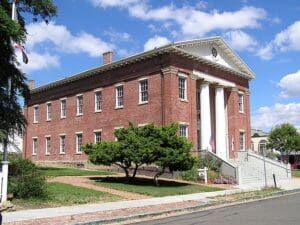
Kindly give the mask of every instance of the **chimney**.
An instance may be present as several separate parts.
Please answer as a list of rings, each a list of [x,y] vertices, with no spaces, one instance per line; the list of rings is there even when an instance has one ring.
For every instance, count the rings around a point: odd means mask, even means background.
[[[111,51],[107,51],[109,52],[104,52],[103,55],[103,63],[104,65],[107,64],[111,63],[113,59],[113,52]]]
[[[32,90],[35,88],[35,81],[33,80],[29,80],[28,83],[29,89]]]

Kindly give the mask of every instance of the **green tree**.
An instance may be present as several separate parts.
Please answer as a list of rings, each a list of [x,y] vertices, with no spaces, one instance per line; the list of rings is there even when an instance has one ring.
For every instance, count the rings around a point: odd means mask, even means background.
[[[0,69],[0,127],[7,137],[7,131],[11,134],[17,132],[22,132],[26,122],[22,112],[22,109],[19,103],[18,98],[22,97],[27,100],[29,96],[29,90],[27,84],[25,74],[19,70],[14,48],[12,43],[24,44],[26,41],[26,34],[24,14],[32,14],[34,22],[40,19],[47,21],[56,14],[56,7],[51,0],[16,0],[18,21],[13,21],[11,17],[12,9],[12,1],[4,0],[0,0]],[[8,92],[8,81],[11,77],[11,91],[9,96]],[[8,140],[5,138],[1,141],[6,144]]]
[[[164,173],[168,169],[172,172],[176,170],[181,171],[190,169],[194,163],[194,159],[191,155],[190,150],[192,145],[184,138],[178,136],[178,125],[174,124],[169,125],[158,128],[152,124],[141,127],[136,127],[132,124],[130,122],[128,128],[122,128],[115,131],[115,135],[118,141],[110,142],[105,142],[105,141],[95,144],[89,144],[83,147],[83,151],[89,156],[89,160],[94,164],[112,166],[110,165],[115,165],[123,169],[128,180],[134,178],[139,167],[144,164],[154,164],[160,167],[162,169],[155,175],[154,180],[158,186],[158,177]],[[130,178],[130,171],[133,171]]]
[[[296,129],[293,125],[286,123],[273,127],[269,135],[268,140],[267,147],[281,152],[281,156],[283,153],[288,154],[293,151],[299,151],[300,149],[300,136]]]
[[[158,139],[160,143],[158,154],[154,163],[155,164],[160,167],[160,171],[154,175],[154,179],[155,185],[159,186],[158,178],[168,169],[170,172],[177,171],[183,171],[190,170],[193,166],[195,162],[195,158],[191,155],[191,151],[192,145],[185,137],[178,137],[178,124],[172,124],[161,127],[159,130],[159,134]]]
[[[84,152],[89,155],[89,159],[92,163],[96,164],[109,165],[115,165],[119,167],[124,170],[125,174],[128,179],[130,178],[130,170],[133,170],[131,177],[132,180],[136,175],[138,168],[143,164],[151,164],[156,158],[157,152],[159,149],[159,141],[158,143],[155,135],[156,129],[153,125],[149,125],[141,127],[135,127],[131,122],[127,128],[122,128],[115,131],[115,135],[118,141],[110,142],[105,142],[105,141],[95,144],[96,145],[89,144],[83,147]]]

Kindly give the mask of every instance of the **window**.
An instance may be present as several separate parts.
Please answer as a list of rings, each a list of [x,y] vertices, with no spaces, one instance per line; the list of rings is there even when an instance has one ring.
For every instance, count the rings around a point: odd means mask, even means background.
[[[95,92],[95,112],[100,112],[102,109],[102,91],[99,91]]]
[[[37,138],[33,138],[32,147],[32,155],[37,155],[37,143],[38,139]]]
[[[244,112],[244,95],[242,94],[238,94],[238,111],[242,113]]]
[[[240,150],[245,150],[245,132],[240,132],[239,136],[240,146]]]
[[[46,137],[46,142],[45,144],[46,148],[46,152],[45,150],[46,155],[50,155],[51,149],[51,137]]]
[[[47,115],[46,116],[46,120],[49,121],[52,119],[52,104],[51,103],[47,103],[46,107],[47,107],[46,111]]]
[[[139,83],[139,103],[147,103],[148,101],[148,80],[146,79],[142,80]]]
[[[34,106],[34,116],[33,114],[34,120],[33,118],[34,122],[33,120],[34,123],[38,123],[39,117],[39,110],[38,106]]]
[[[186,137],[187,139],[188,135],[188,126],[186,125],[180,125],[179,128],[179,135],[182,137]]]
[[[186,78],[184,77],[179,77],[178,80],[179,96],[180,99],[183,100],[187,100],[186,89]]]
[[[95,143],[101,142],[101,131],[94,131],[94,139]]]
[[[66,139],[65,135],[61,135],[60,138],[60,154],[65,154],[65,139]]]
[[[123,102],[123,85],[119,85],[121,86],[117,86],[116,89],[116,108],[122,108],[124,103]]]
[[[76,136],[76,153],[81,153],[81,148],[83,141],[83,137],[82,133],[77,133]]]
[[[77,98],[77,115],[83,115],[83,95],[78,95]]]
[[[60,118],[66,118],[66,99],[61,99],[60,104]]]

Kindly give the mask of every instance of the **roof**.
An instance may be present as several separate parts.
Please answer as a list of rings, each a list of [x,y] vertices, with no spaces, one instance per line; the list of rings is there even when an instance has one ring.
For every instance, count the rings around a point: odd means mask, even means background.
[[[251,137],[268,137],[269,135],[270,134],[261,130],[255,129],[251,129]]]
[[[50,83],[36,88],[30,91],[32,94],[42,92],[48,89],[50,89],[78,80],[111,70],[118,68],[150,58],[168,53],[176,54],[202,63],[242,77],[250,80],[255,78],[255,74],[251,70],[242,60],[225,42],[221,37],[214,37],[212,38],[186,41],[169,44],[164,46],[130,56],[129,57],[90,69],[60,80],[55,81]],[[214,44],[219,47],[236,66],[240,71],[225,66],[212,61],[200,56],[195,55],[183,49],[184,46],[191,45],[197,45],[206,44],[208,43]]]

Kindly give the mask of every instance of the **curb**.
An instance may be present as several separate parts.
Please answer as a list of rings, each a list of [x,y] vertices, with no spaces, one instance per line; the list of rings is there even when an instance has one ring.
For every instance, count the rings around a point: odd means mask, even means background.
[[[266,194],[261,196],[247,197],[235,200],[231,200],[215,201],[208,203],[203,204],[196,206],[164,211],[152,213],[145,213],[114,218],[112,219],[106,219],[91,221],[89,222],[77,223],[73,225],[98,225],[111,223],[124,222],[128,220],[135,219],[140,219],[153,216],[158,216],[170,213],[175,213],[187,211],[187,212],[191,212],[196,211],[210,207],[219,205],[236,203],[237,204],[242,204],[249,200],[253,201],[257,201],[274,198],[279,197],[290,194],[300,193],[300,187],[299,189],[287,190],[269,193]]]

